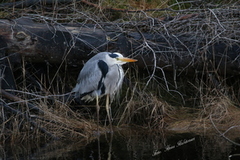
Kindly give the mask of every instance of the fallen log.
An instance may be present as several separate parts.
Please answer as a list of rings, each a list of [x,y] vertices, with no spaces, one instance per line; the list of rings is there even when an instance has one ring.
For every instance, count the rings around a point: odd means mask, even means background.
[[[21,63],[23,56],[25,61],[36,63],[42,63],[59,64],[66,63],[70,66],[75,66],[82,65],[87,60],[95,54],[103,51],[120,52],[127,56],[133,56],[138,59],[138,68],[143,69],[153,70],[153,74],[157,73],[159,69],[172,72],[189,73],[203,72],[214,73],[225,76],[230,75],[239,75],[240,71],[239,65],[240,61],[239,55],[240,47],[235,35],[232,34],[224,38],[211,37],[211,34],[207,35],[201,35],[204,31],[197,35],[193,31],[189,32],[176,34],[175,30],[160,28],[167,24],[168,20],[156,19],[150,19],[137,23],[89,23],[65,24],[45,22],[39,23],[33,21],[28,18],[22,18],[14,20],[0,20],[1,39],[1,43],[5,43],[7,47],[1,49],[6,54],[1,56],[2,59],[9,58],[11,63]],[[192,18],[193,20],[202,18],[200,14],[195,14],[186,19],[180,17],[172,24],[190,23],[188,18]],[[219,31],[222,31],[222,35],[227,36],[229,33],[224,33],[226,29],[221,23],[215,24]]]
[[[2,41],[7,43],[7,52],[9,57],[12,54],[17,54],[21,57],[25,57],[27,61],[30,61],[36,63],[41,62],[58,63],[62,63],[65,59],[69,64],[73,64],[75,65],[79,63],[79,61],[86,59],[90,57],[89,53],[93,52],[97,52],[101,51],[106,50],[106,46],[102,45],[107,42],[105,35],[103,31],[99,29],[89,28],[78,26],[79,27],[71,26],[65,26],[48,24],[34,23],[33,21],[23,18],[25,19],[20,19],[11,21],[7,20],[1,20],[0,25]],[[17,60],[21,63],[21,58]]]

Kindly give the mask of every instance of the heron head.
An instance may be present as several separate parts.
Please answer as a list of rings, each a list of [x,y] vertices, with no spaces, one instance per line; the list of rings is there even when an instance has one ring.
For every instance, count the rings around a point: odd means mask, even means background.
[[[135,62],[138,60],[134,59],[133,59],[125,57],[121,54],[117,52],[113,52],[115,53],[110,53],[109,56],[111,58],[110,62],[111,60],[112,64],[117,64],[122,65],[128,62]]]

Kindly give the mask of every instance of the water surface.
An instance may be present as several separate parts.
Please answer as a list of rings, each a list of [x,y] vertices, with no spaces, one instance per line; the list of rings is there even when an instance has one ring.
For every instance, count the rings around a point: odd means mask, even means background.
[[[191,133],[174,133],[158,132],[160,133],[134,131],[130,130],[123,130],[125,131],[114,132],[113,134],[109,133],[103,135],[88,142],[84,141],[79,137],[79,141],[71,142],[64,142],[60,140],[52,141],[42,145],[26,144],[22,145],[0,146],[0,160],[23,159],[42,159],[46,160],[61,159],[83,160],[87,159],[92,160],[100,159],[105,160],[109,159],[116,160],[179,160],[235,160],[240,159],[240,148],[233,145],[228,142],[223,138],[216,134],[208,135],[198,135]]]

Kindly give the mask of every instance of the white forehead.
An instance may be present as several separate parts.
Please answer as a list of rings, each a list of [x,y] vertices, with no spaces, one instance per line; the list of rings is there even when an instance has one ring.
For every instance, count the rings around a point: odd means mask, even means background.
[[[120,53],[116,52],[112,53],[118,55],[118,57],[122,57],[124,56]]]

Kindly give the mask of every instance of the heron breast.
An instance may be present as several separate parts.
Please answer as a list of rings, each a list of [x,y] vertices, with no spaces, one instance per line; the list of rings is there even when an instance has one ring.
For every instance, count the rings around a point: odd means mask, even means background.
[[[113,94],[118,90],[121,88],[122,83],[124,75],[124,73],[122,67],[118,65],[113,65],[115,66],[110,67],[105,79],[104,78],[105,89],[105,93],[108,94]]]

